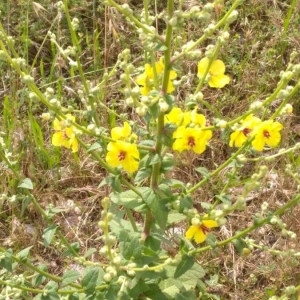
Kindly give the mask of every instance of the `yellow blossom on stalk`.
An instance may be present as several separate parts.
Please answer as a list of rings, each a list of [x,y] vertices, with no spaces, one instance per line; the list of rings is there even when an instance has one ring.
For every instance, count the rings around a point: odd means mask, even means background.
[[[194,239],[197,244],[199,244],[205,241],[208,233],[209,233],[211,228],[213,228],[218,227],[218,223],[216,221],[212,220],[203,220],[201,224],[199,225],[191,225],[187,231],[185,235],[187,239],[191,240]]]
[[[252,143],[253,148],[258,151],[262,151],[265,145],[265,144],[271,147],[275,147],[279,144],[281,139],[281,135],[279,131],[281,131],[283,127],[279,122],[275,122],[272,120],[268,120],[263,122],[256,128],[255,127],[254,133],[255,137]]]
[[[256,117],[251,114],[245,118],[239,128],[230,135],[230,144],[229,142],[230,147],[236,146],[237,147],[241,147],[252,135],[254,128],[260,124],[261,120],[257,117]]]
[[[145,72],[137,77],[136,80],[136,82],[137,84],[142,86],[140,89],[140,91],[143,96],[147,96],[151,90],[152,88],[152,82],[154,78],[153,70],[151,66],[149,64],[145,64]]]
[[[73,125],[69,126],[66,126],[66,121],[64,120],[60,121],[60,120],[56,118],[53,122],[53,127],[56,132],[53,134],[52,139],[52,145],[61,147],[62,146],[69,149],[71,148],[73,153],[74,152],[78,152],[78,142],[75,135],[74,131],[74,127]],[[67,113],[66,117],[70,120],[74,122],[75,122],[75,117]]]
[[[119,141],[115,142],[110,142],[107,146],[108,153],[107,153],[106,157],[106,161],[110,166],[115,167],[122,166],[124,170],[125,170],[131,173],[136,171],[138,168],[139,163],[138,161],[140,158],[139,152],[136,144],[133,144],[122,141]]]
[[[205,151],[207,144],[208,140],[212,137],[212,132],[209,130],[202,130],[199,128],[186,128],[182,126],[180,126],[173,134],[173,139],[176,139],[175,140],[172,147],[175,151],[181,152],[185,150],[193,150],[196,154],[200,154]]]
[[[172,123],[178,126],[185,126],[189,124],[190,122],[190,113],[188,112],[184,113],[181,109],[177,107],[173,107],[171,111],[167,114],[165,116],[165,123]]]
[[[147,96],[154,87],[153,81],[155,77],[154,76],[154,71],[150,64],[145,64],[145,71],[144,73],[139,75],[136,79],[136,83],[141,86],[140,91],[143,96]],[[170,72],[168,85],[167,89],[167,93],[172,93],[175,89],[172,80],[173,80],[177,77],[177,73],[175,71],[171,70]],[[161,57],[159,61],[155,63],[155,67],[156,73],[159,79],[161,79],[161,75],[162,75],[164,71],[164,67],[163,58]]]
[[[197,109],[199,108],[195,107],[190,113],[191,119],[191,121],[195,127],[196,126],[205,127],[206,125],[206,119],[204,115],[200,114],[197,113]]]
[[[217,88],[222,88],[230,82],[230,77],[224,74],[225,72],[225,64],[220,60],[214,60],[211,65],[208,72],[208,83],[210,87]],[[203,77],[207,68],[209,64],[209,58],[205,57],[206,58],[201,59],[199,63],[198,64],[198,77],[201,78]]]
[[[131,127],[128,122],[124,122],[124,126],[122,127],[114,127],[111,131],[111,136],[113,139],[120,140],[126,140],[128,139],[136,141],[137,137],[134,133],[133,135],[132,132]]]

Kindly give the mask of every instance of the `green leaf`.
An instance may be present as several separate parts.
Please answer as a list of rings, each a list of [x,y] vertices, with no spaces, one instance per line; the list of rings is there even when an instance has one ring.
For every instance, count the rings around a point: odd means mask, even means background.
[[[1,266],[10,272],[12,272],[12,252],[13,251],[9,250],[5,252],[5,257],[0,260],[0,266]]]
[[[151,170],[148,168],[141,168],[137,173],[134,180],[135,183],[139,183],[143,180],[150,176],[151,174]]]
[[[99,269],[97,268],[92,268],[86,273],[81,282],[81,285],[85,288],[86,292],[86,293],[90,294],[94,292],[96,286],[99,273]]]
[[[193,206],[193,201],[191,197],[190,196],[186,196],[182,198],[180,198],[179,211],[179,212],[183,212],[184,210],[191,209]]]
[[[194,258],[187,255],[183,255],[182,258],[175,271],[174,276],[175,279],[179,277],[189,270],[194,264],[195,263]]]
[[[221,195],[216,195],[214,196],[222,202],[222,203],[227,204],[231,204],[232,202],[231,197],[229,195],[223,194],[219,194]]]
[[[154,165],[158,163],[160,163],[161,159],[159,154],[156,153],[150,160],[149,165]]]
[[[175,164],[175,160],[173,154],[169,153],[167,153],[163,158],[163,160],[161,166],[161,171],[162,173],[166,173],[172,170]]]
[[[21,214],[21,216],[23,216],[26,209],[31,200],[31,197],[30,196],[26,196],[22,201]]]
[[[90,248],[85,252],[84,257],[87,258],[88,257],[97,251],[97,249],[95,248]]]
[[[168,224],[175,224],[180,222],[186,219],[186,216],[176,211],[173,211],[168,214]]]
[[[120,205],[123,205],[128,208],[133,209],[140,212],[144,211],[146,206],[145,205],[141,197],[131,190],[120,193],[114,193],[110,194],[110,197],[113,203]],[[142,187],[137,190],[143,194],[147,191],[151,189],[146,187]]]
[[[175,188],[185,188],[185,184],[181,181],[176,179],[168,178],[170,179],[166,179],[162,180],[162,183],[170,187]]]
[[[132,280],[131,285],[129,288],[129,293],[128,293],[130,297],[134,299],[138,299],[138,296],[144,292],[149,291],[149,289],[148,285],[145,284],[144,279],[138,279],[136,278]]]
[[[164,230],[166,226],[167,222],[168,210],[166,207],[167,199],[162,199],[157,196],[152,189],[148,189],[143,195],[143,199],[144,198],[146,203],[150,208],[153,214],[154,218],[161,229]]]
[[[42,275],[38,273],[37,272],[36,276],[33,277],[32,281],[32,285],[34,286],[38,286],[42,284],[46,279],[47,278]],[[40,264],[36,267],[39,269],[43,271],[47,271],[47,265],[43,264]]]
[[[57,225],[53,225],[49,227],[44,230],[43,235],[44,243],[45,247],[48,247],[51,243],[55,233],[58,227]]]
[[[155,284],[150,284],[152,285],[148,285],[149,289],[149,291],[145,291],[144,294],[144,295],[153,300],[171,300],[171,298],[162,292],[162,291],[159,286]]]
[[[28,178],[24,178],[26,179],[21,180],[18,186],[19,188],[30,189],[32,190],[33,189],[33,185],[32,181]]]
[[[65,286],[76,281],[81,275],[78,271],[74,270],[67,270],[63,276],[61,285],[62,285],[63,288]]]
[[[210,176],[210,174],[207,168],[203,167],[199,167],[199,168],[194,169],[201,174],[204,178],[209,178]]]
[[[102,146],[98,143],[97,142],[93,144],[88,148],[87,152],[89,153],[96,150],[102,151],[103,150]]]
[[[232,242],[237,250],[239,254],[243,255],[241,254],[243,254],[243,250],[244,248],[248,248],[248,246],[243,240],[239,239],[234,239]]]
[[[30,250],[33,246],[29,246],[31,247],[28,247],[22,250],[18,253],[17,252],[17,257],[23,261],[25,261],[27,258],[29,254]]]
[[[77,242],[75,242],[71,244],[72,248],[78,253],[79,253],[80,247],[79,243]],[[69,256],[73,256],[73,253],[68,249],[64,251],[62,255],[64,257]]]
[[[132,257],[137,258],[141,255],[141,248],[139,240],[140,238],[140,234],[138,235],[136,235],[133,239],[132,236],[129,236],[129,242],[125,243],[124,247],[122,247],[123,249],[122,255],[123,255],[125,259],[130,260]]]

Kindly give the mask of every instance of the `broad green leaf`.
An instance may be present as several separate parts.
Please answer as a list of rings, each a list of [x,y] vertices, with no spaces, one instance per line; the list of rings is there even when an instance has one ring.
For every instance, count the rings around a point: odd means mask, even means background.
[[[26,209],[31,200],[31,197],[27,196],[22,200],[21,215],[22,216],[23,216]]]
[[[97,150],[101,151],[103,150],[102,146],[98,143],[97,142],[93,144],[88,148],[87,152],[89,152],[87,153]]]
[[[150,299],[155,300],[171,300],[172,298],[163,293],[159,286],[156,284],[150,284],[152,285],[148,285],[149,289],[149,291],[145,291],[144,294],[146,296]]]
[[[143,211],[146,207],[141,197],[133,191],[129,190],[121,193],[112,193],[110,196],[111,200],[116,204],[121,205],[123,205],[128,208],[133,209],[136,211]],[[145,187],[141,187],[137,189],[142,195],[147,191],[152,190],[149,188]]]
[[[175,271],[174,276],[175,279],[179,277],[189,270],[191,269],[191,268],[194,264],[195,263],[194,258],[187,255],[183,255],[182,258]]]
[[[141,181],[145,179],[151,175],[151,170],[148,168],[143,168],[139,170],[136,175],[134,181],[136,183],[140,183]]]
[[[154,218],[161,229],[164,230],[166,226],[168,213],[168,209],[166,207],[166,203],[167,203],[166,199],[162,199],[157,196],[152,189],[148,189],[143,195],[146,203],[150,208],[153,214]]]
[[[0,266],[4,268],[10,272],[12,272],[12,250],[9,249],[9,250],[5,252],[5,257],[0,260]]]
[[[63,288],[65,286],[76,281],[81,275],[78,271],[74,270],[67,270],[63,276],[61,285],[62,285]]]
[[[141,279],[134,278],[136,279],[133,279],[130,286],[128,290],[129,290],[129,296],[134,299],[138,299],[138,296],[144,292],[149,291],[149,288],[147,284],[145,284],[144,279],[140,278]]]
[[[87,258],[88,257],[97,251],[97,249],[95,248],[90,248],[84,253],[84,257]]]
[[[91,268],[93,269],[89,269],[87,273],[84,276],[81,282],[81,285],[85,288],[86,292],[86,293],[90,294],[94,292],[96,286],[99,273],[99,269],[97,268]]]
[[[32,181],[28,178],[24,178],[26,179],[21,180],[18,186],[20,188],[29,189],[33,189],[33,185]]]
[[[153,165],[159,163],[161,160],[160,156],[156,153],[150,160],[149,165]]]
[[[210,174],[207,168],[203,167],[199,167],[195,169],[195,170],[201,174],[204,178],[209,178],[210,176]]]
[[[175,224],[180,222],[184,220],[186,220],[186,216],[176,211],[171,211],[168,215],[168,224]]]
[[[17,252],[17,257],[22,260],[24,260],[22,261],[26,260],[29,254],[30,250],[33,246],[29,246],[31,247],[28,247],[22,250],[18,253]]]
[[[170,179],[166,179],[162,180],[162,183],[170,187],[175,188],[185,188],[185,184],[181,181],[176,179],[168,178]]]
[[[55,233],[58,227],[59,226],[53,225],[45,229],[43,235],[44,243],[45,247],[48,247],[51,243]]]
[[[172,170],[175,164],[175,160],[173,154],[169,153],[167,153],[163,158],[163,160],[161,166],[161,171],[162,173],[166,173]]]
[[[71,244],[72,248],[78,253],[79,253],[80,247],[79,243],[77,242],[75,242]],[[68,249],[67,249],[63,252],[62,256],[64,257],[69,256],[73,256],[73,253]]]
[[[34,286],[38,286],[43,283],[46,279],[47,278],[42,275],[38,273],[32,278],[32,285]],[[40,264],[36,267],[39,269],[43,271],[47,271],[47,265],[43,264]]]
[[[227,204],[231,204],[232,202],[231,197],[229,195],[223,194],[219,194],[221,195],[215,195],[215,197],[221,201],[223,203]]]
[[[124,243],[123,251],[122,253],[125,259],[129,260],[134,257],[134,258],[138,258],[141,254],[141,248],[139,240],[140,238],[140,234],[132,238],[132,236],[129,236],[129,241]]]
[[[193,201],[191,197],[187,195],[185,197],[181,198],[180,197],[179,212],[183,212],[184,210],[191,209],[193,206]]]

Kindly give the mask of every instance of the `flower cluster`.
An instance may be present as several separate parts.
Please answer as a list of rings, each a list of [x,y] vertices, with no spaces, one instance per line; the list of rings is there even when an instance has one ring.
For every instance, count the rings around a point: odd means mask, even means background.
[[[53,122],[53,127],[55,131],[55,132],[52,137],[52,145],[57,146],[61,147],[62,146],[68,149],[72,148],[72,152],[78,152],[78,142],[76,138],[73,125],[67,123],[75,122],[75,117],[70,114],[66,114],[67,119],[65,120],[60,120],[56,118]]]
[[[209,86],[215,88],[222,88],[230,82],[230,80],[229,76],[225,75],[225,64],[220,60],[214,60],[211,65],[208,71],[207,78]],[[201,59],[199,63],[198,64],[198,76],[201,80],[205,74],[208,67],[210,61],[209,58],[205,57],[206,58]]]
[[[251,143],[254,149],[258,151],[263,151],[266,144],[272,148],[278,146],[281,139],[280,131],[282,130],[283,126],[279,122],[275,122],[272,120],[261,121],[258,117],[256,117],[251,114],[242,121],[240,125],[230,136],[230,144],[229,142],[230,147],[236,146],[237,147],[241,147],[248,139],[253,138]]]
[[[106,162],[113,167],[117,167],[122,166],[122,168],[130,173],[135,172],[138,168],[140,156],[138,149],[136,144],[130,142],[135,142],[137,138],[136,134],[132,134],[131,126],[125,121],[123,127],[116,127],[111,130],[111,138],[117,141],[108,143],[107,148]]]
[[[165,117],[165,123],[171,123],[176,124],[177,128],[173,134],[173,139],[175,139],[172,148],[176,151],[181,152],[185,150],[193,150],[196,154],[200,154],[205,151],[208,142],[212,136],[212,131],[205,129],[206,125],[206,120],[203,114],[197,114],[197,106],[192,111],[184,112],[178,107],[174,107]]]
[[[164,71],[164,67],[163,58],[161,57],[159,61],[155,63],[155,70],[149,65],[151,64],[145,64],[145,72],[137,77],[136,82],[137,84],[141,86],[140,91],[143,96],[147,96],[150,92],[150,91],[155,89],[155,73],[158,78],[162,78],[161,77]],[[167,93],[172,93],[175,89],[172,80],[173,80],[177,77],[177,73],[176,72],[172,70],[170,73],[168,85],[167,89]]]

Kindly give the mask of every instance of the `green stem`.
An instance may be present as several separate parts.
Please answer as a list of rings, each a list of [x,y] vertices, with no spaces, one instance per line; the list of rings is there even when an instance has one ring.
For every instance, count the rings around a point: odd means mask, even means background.
[[[195,49],[196,48],[208,38],[211,34],[212,33],[204,33],[197,41],[190,46],[188,47],[182,52],[176,56],[172,58],[171,63],[173,63],[184,56],[187,53]],[[239,6],[241,2],[240,0],[236,0],[232,5],[231,7],[224,16],[215,26],[215,31],[219,28],[224,25],[231,13]]]
[[[223,246],[233,241],[233,240],[241,238],[245,236],[256,229],[269,222],[270,218],[270,216],[269,216],[257,222],[255,222],[255,224],[250,227],[247,228],[233,236],[227,239],[217,243],[216,246],[219,247]],[[279,216],[283,214],[286,210],[297,204],[300,200],[300,194],[293,199],[274,212],[274,215]],[[188,255],[193,255],[201,253],[212,249],[214,247],[210,246],[206,246],[199,249],[192,250],[188,252]]]
[[[250,142],[251,141],[248,141],[226,161],[214,171],[210,173],[207,177],[204,178],[199,182],[187,191],[188,194],[190,194],[194,192],[198,189],[212,177],[216,176],[217,175],[227,166],[235,159],[236,159],[238,155],[242,153],[248,146]]]
[[[23,193],[31,199],[31,202],[37,210],[42,216],[45,221],[50,225],[54,225],[53,221],[41,207],[38,203],[35,198],[28,190],[29,189],[23,189]],[[58,227],[56,231],[56,232],[59,237],[63,243],[68,249],[75,257],[78,257],[78,254],[67,240],[62,234],[59,229]],[[0,151],[0,156],[3,160],[7,164],[17,180],[20,181],[23,179],[21,177],[13,167],[10,162],[3,153],[4,152]]]
[[[69,11],[68,6],[67,0],[63,0],[64,4],[64,10],[68,24],[68,25],[71,35],[72,42],[74,46],[75,46],[77,50],[75,55],[78,69],[80,76],[82,82],[90,105],[92,109],[94,112],[94,118],[95,122],[98,127],[100,126],[100,122],[98,114],[96,112],[95,106],[92,97],[90,97],[89,92],[89,88],[82,67],[78,53],[82,53],[81,48],[77,38],[76,33],[73,28]]]
[[[120,5],[118,5],[115,1],[111,0],[107,0],[107,1],[110,5],[114,7],[123,15],[132,22],[133,24],[139,28],[143,29],[144,32],[152,35],[159,41],[163,43],[165,42],[163,38],[151,30],[149,26],[142,24],[139,20],[135,18],[131,12],[130,12],[125,8]]]

